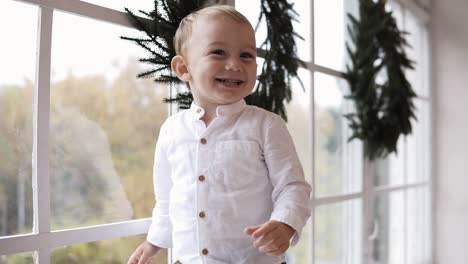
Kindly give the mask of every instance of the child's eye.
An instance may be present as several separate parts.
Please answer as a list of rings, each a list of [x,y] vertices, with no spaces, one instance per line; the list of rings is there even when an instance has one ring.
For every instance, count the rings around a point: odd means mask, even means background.
[[[243,58],[252,58],[256,57],[252,54],[247,52],[243,53],[241,53],[240,57]]]
[[[226,53],[224,51],[220,49],[215,49],[217,50],[214,50],[210,53],[212,54],[219,55],[223,55]]]

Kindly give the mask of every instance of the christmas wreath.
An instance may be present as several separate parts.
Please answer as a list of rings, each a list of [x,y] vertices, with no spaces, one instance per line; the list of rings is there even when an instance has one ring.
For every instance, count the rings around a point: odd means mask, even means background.
[[[299,37],[293,30],[292,22],[298,15],[293,9],[293,5],[286,0],[261,0],[261,12],[258,23],[259,25],[264,18],[267,29],[267,37],[261,46],[257,48],[258,53],[265,59],[262,67],[262,71],[258,77],[258,84],[256,88],[246,99],[247,103],[258,106],[278,114],[287,119],[284,103],[291,101],[291,79],[298,78],[297,71],[300,62],[296,54],[295,37]],[[154,0],[154,10],[147,12],[140,10],[141,18],[137,16],[129,9],[125,9],[132,24],[139,30],[145,33],[145,37],[138,38],[126,37],[120,38],[134,42],[148,52],[149,57],[139,59],[140,62],[150,64],[153,68],[138,75],[139,78],[154,78],[155,82],[174,85],[182,83],[172,72],[170,64],[172,57],[176,54],[172,41],[180,21],[188,14],[205,6],[216,4],[217,1],[189,0]],[[167,103],[176,103],[180,109],[189,108],[193,98],[189,90],[188,92],[179,92],[176,96],[164,99]]]
[[[386,0],[360,0],[360,20],[356,19],[353,15],[347,14],[351,23],[348,29],[354,50],[346,42],[346,47],[352,64],[347,66],[345,76],[352,92],[346,97],[353,100],[356,112],[345,115],[349,122],[352,134],[349,140],[357,138],[363,140],[365,156],[371,160],[380,157],[384,157],[393,152],[397,153],[397,143],[400,136],[410,134],[412,130],[411,120],[415,118],[413,99],[416,95],[405,76],[405,69],[413,69],[414,62],[407,58],[404,47],[409,45],[404,37],[406,33],[399,30],[391,11],[385,9]],[[382,72],[386,76],[384,84],[376,82],[378,74]]]

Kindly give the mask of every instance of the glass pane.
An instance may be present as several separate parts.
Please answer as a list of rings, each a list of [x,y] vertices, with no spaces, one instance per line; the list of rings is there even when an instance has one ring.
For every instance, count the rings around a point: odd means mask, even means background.
[[[420,188],[414,189],[407,191],[407,197],[408,205],[406,209],[407,219],[408,224],[407,231],[407,256],[406,263],[417,264],[430,263],[431,257],[431,232],[430,228],[431,224],[431,219],[430,192],[428,187],[424,187]]]
[[[304,39],[302,40],[296,38],[296,44],[298,48],[298,56],[301,60],[306,61],[311,61],[311,51],[312,43],[311,34],[312,18],[311,20],[312,1],[302,0],[293,0],[288,2],[294,3],[294,10],[299,14],[298,21],[293,21],[293,27],[295,31]]]
[[[315,63],[330,68],[341,71],[345,69],[347,55],[346,54],[345,43],[348,39],[348,33],[346,27],[348,23],[347,13],[353,13],[357,18],[358,12],[357,7],[358,5],[356,0],[314,0],[314,55]]]
[[[407,137],[407,153],[408,157],[407,166],[407,180],[409,183],[420,182],[429,180],[430,166],[430,133],[431,129],[430,124],[429,102],[425,100],[415,100],[416,112],[418,120],[412,122],[413,130],[412,134]]]
[[[38,9],[34,6],[14,1],[0,1],[0,35],[5,36],[1,41],[0,58],[0,170],[0,236],[7,236],[28,233],[32,231],[33,212],[32,205],[32,161],[33,127],[32,109],[34,94],[34,74],[36,58],[37,18]]]
[[[52,229],[58,229],[85,226],[146,217],[150,217],[154,202],[152,179],[152,172],[154,148],[160,126],[167,116],[168,106],[161,101],[168,95],[167,87],[158,85],[147,79],[136,79],[135,75],[149,68],[138,64],[135,57],[143,57],[141,48],[131,43],[119,39],[120,35],[131,35],[136,32],[124,28],[84,18],[63,13],[56,11],[54,15],[52,66],[53,71],[51,96],[50,155]]]
[[[257,25],[260,12],[260,0],[235,0],[235,8],[245,16],[249,21],[254,28],[254,30]],[[267,32],[266,23],[263,21],[258,27],[255,35],[256,39],[256,44],[258,48],[261,45],[267,36]]]
[[[399,191],[397,192],[387,193],[378,195],[374,207],[374,222],[375,224],[374,229],[373,246],[372,259],[378,264],[399,264],[404,263],[405,249],[405,220],[404,191]]]
[[[351,133],[346,120],[342,115],[352,110],[350,101],[344,99],[344,94],[346,94],[348,88],[346,82],[342,79],[337,78],[320,73],[315,73],[314,91],[315,93],[315,161],[315,190],[317,196],[329,196],[357,192],[361,190],[362,176],[362,149],[361,144],[358,140],[348,141]]]
[[[26,252],[22,253],[7,255],[0,255],[0,264],[30,264],[34,263],[33,258],[33,254],[30,252]]]
[[[320,264],[362,264],[362,223],[361,200],[353,200],[336,204],[317,207],[315,222],[315,263]]]
[[[396,185],[403,184],[405,180],[405,143],[405,139],[402,137],[400,137],[397,146],[398,153],[393,153],[389,155],[385,158],[380,158],[375,160],[374,164],[375,164],[373,175],[374,175],[374,186],[383,186]]]
[[[134,0],[130,1],[126,0],[80,0],[83,1],[102,6],[109,8],[115,9],[123,12],[125,7],[128,8],[134,12],[136,12],[139,10],[148,11],[152,11],[154,8],[154,1],[148,0]]]
[[[286,263],[291,264],[298,264],[309,263],[311,262],[310,258],[311,256],[310,252],[312,247],[311,234],[311,219],[309,219],[306,225],[302,231],[301,237],[299,241],[295,246],[290,248],[287,252],[286,257]]]
[[[293,21],[293,27],[296,33],[297,33],[305,39],[303,40],[296,38],[296,43],[298,50],[298,54],[299,58],[305,61],[309,61],[311,58],[311,27],[310,23],[311,19],[311,2],[302,0],[288,1],[294,4],[294,10],[299,13],[298,21]],[[257,26],[261,8],[259,0],[236,0],[235,5],[237,10],[247,17],[247,18],[254,28]],[[262,22],[259,26],[256,32],[256,43],[258,48],[263,43],[267,35],[267,30],[265,21],[263,19]]]
[[[410,11],[405,11],[405,18],[404,22],[405,28],[403,29],[409,33],[406,38],[410,46],[405,49],[409,58],[415,62],[415,70],[408,70],[406,73],[407,78],[412,85],[414,89],[418,96],[427,97],[428,95],[428,87],[426,79],[428,70],[427,51],[427,40],[425,36],[425,28]]]
[[[312,183],[311,178],[311,156],[309,144],[310,126],[310,95],[309,95],[311,79],[311,74],[308,70],[300,69],[298,73],[305,88],[303,88],[296,78],[293,82],[293,89],[292,100],[286,107],[286,111],[288,118],[287,126],[295,144],[296,150],[304,170],[305,176],[309,183]]]
[[[114,264],[127,263],[128,259],[139,244],[140,245],[146,238],[145,234],[138,236],[113,239],[73,245],[55,249],[51,254],[51,263],[54,264],[80,264],[78,263],[95,264],[110,263]],[[156,264],[167,264],[167,251],[165,248],[157,255],[151,263]]]

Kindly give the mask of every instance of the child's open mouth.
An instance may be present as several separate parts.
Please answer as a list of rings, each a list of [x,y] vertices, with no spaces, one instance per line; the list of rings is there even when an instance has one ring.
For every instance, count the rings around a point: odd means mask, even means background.
[[[221,82],[224,86],[233,88],[237,87],[243,83],[245,82],[241,80],[228,79],[216,78],[216,81]]]

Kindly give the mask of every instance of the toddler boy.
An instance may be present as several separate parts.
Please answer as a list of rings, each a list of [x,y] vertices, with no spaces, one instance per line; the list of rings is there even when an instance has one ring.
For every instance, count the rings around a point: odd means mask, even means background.
[[[161,248],[172,248],[173,261],[184,264],[201,263],[246,263],[261,264],[284,263],[286,250],[298,241],[300,233],[310,215],[309,202],[311,187],[306,181],[291,138],[282,119],[277,115],[257,107],[246,105],[244,99],[253,90],[256,80],[256,47],[254,30],[246,18],[232,7],[219,5],[202,9],[185,17],[179,25],[174,41],[177,54],[172,60],[171,66],[176,75],[188,84],[195,99],[191,107],[168,118],[161,128],[155,152],[154,175],[154,186],[157,203],[153,211],[153,218],[146,241],[135,250],[128,263],[133,264],[148,263]]]

